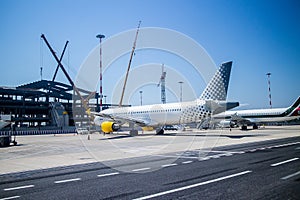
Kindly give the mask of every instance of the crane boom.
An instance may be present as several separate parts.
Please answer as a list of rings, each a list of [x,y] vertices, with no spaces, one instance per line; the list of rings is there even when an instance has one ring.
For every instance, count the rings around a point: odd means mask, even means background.
[[[87,111],[89,109],[87,103],[87,102],[92,95],[96,93],[94,92],[92,92],[85,100],[84,98],[81,94],[78,88],[77,88],[72,80],[65,69],[61,62],[58,58],[55,52],[52,48],[44,35],[43,33],[41,36],[41,38],[44,40],[50,51],[54,57],[58,64],[61,68],[68,80],[71,85],[75,91],[78,96],[80,97],[82,104]]]
[[[119,107],[123,106],[122,105],[122,103],[124,95],[125,90],[128,77],[128,75],[129,73],[132,60],[136,46],[136,43],[138,35],[141,22],[140,20],[137,28],[137,29],[135,38],[132,49],[130,57],[128,66],[125,78],[123,87],[121,96],[119,104]]]
[[[64,47],[63,51],[60,58],[60,62],[61,62],[65,52],[67,46],[69,42],[70,41],[66,41],[66,43]],[[56,77],[58,70],[60,66],[59,64],[58,64],[53,77],[52,81],[54,81]]]

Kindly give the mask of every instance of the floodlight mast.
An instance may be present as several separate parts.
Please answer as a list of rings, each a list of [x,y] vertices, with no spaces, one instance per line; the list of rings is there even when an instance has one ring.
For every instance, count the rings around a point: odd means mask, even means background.
[[[103,93],[102,89],[103,91],[102,84],[102,39],[106,37],[105,36],[101,34],[99,34],[95,37],[98,38],[99,38],[100,46],[100,89],[99,94],[100,92],[99,96],[100,94],[100,111],[102,111],[103,103],[102,105],[103,99]]]
[[[269,98],[269,103],[271,109],[272,107],[271,92],[271,86],[270,79],[271,73],[270,72],[266,74],[268,79],[268,84]]]
[[[185,82],[182,81],[177,82],[180,84],[180,102],[182,102],[182,84]]]

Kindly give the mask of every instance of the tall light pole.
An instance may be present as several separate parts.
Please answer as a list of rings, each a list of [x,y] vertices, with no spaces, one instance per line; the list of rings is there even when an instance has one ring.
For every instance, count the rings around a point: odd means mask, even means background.
[[[100,46],[100,93],[99,91],[100,95],[100,111],[102,111],[102,102],[103,96],[102,91],[103,93],[102,88],[102,38],[105,38],[105,36],[101,34],[99,34],[95,37],[98,38],[99,38]]]
[[[139,91],[140,95],[140,104],[142,107],[142,95],[143,91]]]
[[[104,102],[106,105],[106,99],[107,95],[104,95]]]
[[[271,109],[272,107],[271,94],[271,88],[270,79],[271,73],[268,73],[266,74],[268,79],[268,84],[269,98],[269,103]]]
[[[180,84],[180,102],[182,102],[182,84],[185,82],[182,81],[177,82]]]

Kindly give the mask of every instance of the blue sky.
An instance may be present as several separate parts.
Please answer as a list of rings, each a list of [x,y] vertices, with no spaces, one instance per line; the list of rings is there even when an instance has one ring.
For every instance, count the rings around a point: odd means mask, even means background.
[[[0,5],[0,20],[1,24],[0,51],[1,64],[0,85],[5,86],[14,86],[35,81],[40,79],[40,64],[44,66],[43,79],[52,79],[56,64],[48,49],[39,38],[43,32],[55,50],[60,54],[66,40],[71,41],[63,62],[74,79],[80,66],[91,50],[99,44],[95,36],[100,33],[110,37],[123,31],[136,28],[138,21],[142,19],[142,27],[160,27],[176,30],[192,38],[205,48],[217,65],[225,61],[233,60],[233,66],[228,95],[229,100],[236,100],[248,105],[242,108],[261,108],[268,107],[268,93],[266,72],[271,72],[271,84],[273,107],[282,107],[289,106],[300,94],[300,68],[299,64],[300,52],[300,2],[295,0],[284,1],[264,0],[210,0],[204,1],[200,0],[190,1],[177,0],[125,1],[120,0],[104,1],[81,1],[53,0],[49,1],[29,0],[1,0]],[[106,76],[103,81],[104,93],[107,92],[104,85],[110,85],[114,82]],[[151,92],[144,92],[144,101],[153,102]],[[67,83],[61,72],[57,80]],[[137,104],[137,99],[131,103]],[[201,93],[202,87],[197,92]]]

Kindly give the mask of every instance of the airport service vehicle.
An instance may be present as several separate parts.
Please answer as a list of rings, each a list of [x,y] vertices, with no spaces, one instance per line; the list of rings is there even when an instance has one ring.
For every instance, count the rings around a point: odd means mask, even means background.
[[[116,131],[120,128],[120,124],[124,123],[128,123],[132,130],[130,130],[130,135],[137,135],[138,131],[134,128],[136,125],[142,127],[152,127],[156,129],[156,134],[164,134],[164,125],[173,125],[190,123],[200,121],[211,117],[212,115],[220,113],[239,105],[239,102],[226,102],[227,93],[232,65],[232,61],[222,64],[212,78],[199,98],[194,101],[186,102],[161,104],[157,104],[140,106],[111,108],[98,112],[91,112],[94,116],[95,114],[94,123],[101,126],[101,130],[105,133],[108,133]]]

